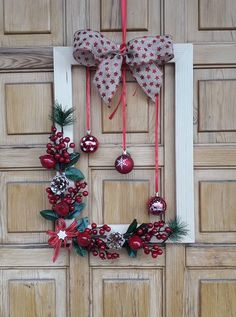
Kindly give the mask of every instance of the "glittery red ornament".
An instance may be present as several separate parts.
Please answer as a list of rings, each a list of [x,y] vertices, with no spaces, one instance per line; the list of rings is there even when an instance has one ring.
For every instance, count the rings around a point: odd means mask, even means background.
[[[131,249],[135,250],[135,251],[141,248],[142,248],[143,244],[143,242],[141,238],[139,236],[135,235],[131,237],[130,237],[128,241],[128,243]]]
[[[158,196],[154,196],[156,197],[151,197],[148,203],[148,209],[151,214],[156,215],[160,215],[164,213],[165,211],[167,206],[165,200],[162,198]]]
[[[58,215],[62,217],[66,216],[69,212],[69,205],[65,202],[61,202],[57,204],[56,204],[53,209],[54,209],[54,210]]]
[[[118,172],[123,174],[127,174],[127,173],[131,172],[134,166],[134,164],[133,160],[129,154],[123,154],[118,157],[117,158],[115,162],[115,167]]]
[[[51,169],[55,168],[56,164],[56,162],[53,156],[51,155],[42,155],[44,156],[40,156],[39,158],[41,162],[41,164],[44,168]]]
[[[87,232],[81,232],[83,233],[78,233],[77,241],[79,245],[85,247],[89,245],[91,241],[90,234]]]
[[[98,149],[99,143],[96,137],[93,136],[88,134],[89,135],[84,136],[80,141],[80,147],[83,152],[88,153],[92,153],[96,151]]]

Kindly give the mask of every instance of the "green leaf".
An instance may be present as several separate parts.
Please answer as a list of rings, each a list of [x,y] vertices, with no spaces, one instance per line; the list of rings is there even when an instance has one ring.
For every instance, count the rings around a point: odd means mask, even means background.
[[[81,256],[84,256],[82,257],[86,256],[87,252],[87,250],[83,247],[79,246],[76,241],[77,240],[73,240],[73,245],[76,252],[78,254]]]
[[[56,102],[54,106],[52,114],[50,117],[50,118],[53,123],[57,123],[58,125],[62,127],[70,125],[75,121],[73,117],[74,108],[64,109],[63,109],[62,105],[57,102]]]
[[[74,211],[70,213],[64,218],[69,219],[77,218],[85,207],[85,204],[83,203],[75,203],[74,205],[75,209]]]
[[[129,245],[127,245],[126,248],[127,251],[129,256],[135,258],[137,255],[137,251],[134,250],[129,247]]]
[[[78,220],[78,224],[77,228],[79,232],[82,232],[88,227],[89,221],[88,217],[83,217],[85,218],[82,218]]]
[[[76,164],[78,161],[80,157],[80,153],[71,153],[69,157],[70,161],[70,163],[65,164],[67,168]]]
[[[127,233],[131,233],[135,231],[137,227],[138,224],[136,219],[133,220],[133,221],[129,226],[126,232]]]
[[[84,179],[85,178],[82,172],[78,169],[74,167],[70,167],[65,170],[65,174],[67,178],[73,181],[79,181]]]
[[[58,219],[59,217],[54,211],[50,210],[43,210],[41,211],[40,212],[41,216],[48,220],[54,221]]]

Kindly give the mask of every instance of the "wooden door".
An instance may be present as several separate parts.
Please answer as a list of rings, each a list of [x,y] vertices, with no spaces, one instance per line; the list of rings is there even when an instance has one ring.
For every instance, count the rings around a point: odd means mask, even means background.
[[[51,224],[39,216],[39,211],[47,206],[44,188],[53,175],[40,167],[38,158],[44,150],[50,128],[48,117],[53,101],[53,69],[52,46],[72,45],[74,31],[87,27],[101,31],[110,38],[121,41],[119,0],[97,0],[0,0],[0,112],[0,187],[0,313],[1,317],[87,316],[100,317],[136,316],[201,317],[235,316],[236,274],[236,234],[235,199],[236,185],[235,111],[236,47],[236,8],[234,0],[128,0],[128,39],[147,34],[172,34],[174,41],[179,43],[192,42],[194,46],[194,156],[196,243],[192,245],[168,245],[164,255],[157,260],[141,255],[135,260],[122,253],[120,259],[112,262],[101,261],[94,257],[82,258],[62,251],[56,263],[51,262],[52,250],[47,247],[45,231]],[[127,223],[135,217],[142,221],[150,220],[145,208],[147,198],[153,194],[154,162],[154,105],[148,101],[139,88],[133,97],[137,84],[128,76],[128,148],[135,161],[135,169],[130,175],[121,175],[113,170],[114,159],[121,153],[121,114],[119,110],[111,122],[107,117],[112,110],[103,105],[95,89],[91,93],[93,134],[97,136],[101,144],[100,150],[90,157],[83,155],[79,165],[89,181],[89,196],[87,213],[92,221],[103,223]],[[161,92],[160,129],[160,176],[161,192],[168,202],[168,217],[173,217],[175,208],[174,155],[174,65],[167,65],[164,70],[164,84]],[[85,70],[80,67],[73,67],[73,102],[76,109],[77,120],[74,127],[76,145],[85,131]]]

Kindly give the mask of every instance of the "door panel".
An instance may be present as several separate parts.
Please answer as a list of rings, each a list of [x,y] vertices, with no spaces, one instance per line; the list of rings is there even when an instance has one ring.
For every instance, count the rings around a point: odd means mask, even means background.
[[[138,316],[195,317],[236,315],[234,300],[236,291],[235,276],[236,251],[235,242],[235,175],[236,161],[235,132],[235,55],[235,4],[233,0],[178,0],[178,6],[175,0],[128,0],[128,39],[143,35],[172,34],[175,42],[194,42],[194,153],[196,245],[168,245],[163,256],[156,260],[139,253],[137,259],[129,258],[124,249],[119,260],[102,261],[92,256],[82,258],[62,250],[56,263],[51,263],[52,250],[47,247],[45,230],[51,227],[50,223],[39,216],[39,210],[48,207],[44,190],[52,176],[50,172],[44,171],[40,166],[38,158],[44,151],[50,129],[48,118],[53,102],[53,70],[52,45],[72,45],[74,31],[86,27],[102,31],[108,38],[121,42],[121,27],[119,1],[101,0],[50,0],[34,1],[0,0],[0,42],[2,47],[0,51],[0,177],[1,181],[0,208],[0,316],[36,316]],[[140,221],[151,221],[156,219],[146,213],[146,201],[154,191],[154,104],[149,101],[128,73],[127,91],[128,97],[127,118],[128,128],[127,135],[128,149],[135,160],[135,170],[129,175],[120,175],[114,171],[114,160],[121,152],[121,108],[111,120],[107,119],[115,107],[120,94],[119,89],[109,109],[104,105],[92,85],[91,94],[92,132],[100,140],[100,148],[94,155],[82,155],[79,164],[89,182],[88,206],[84,212],[93,221],[103,223],[127,223],[136,217]],[[175,215],[174,96],[174,65],[165,65],[164,70],[164,84],[161,91],[159,135],[160,181],[161,192],[168,202],[168,219]],[[77,120],[74,127],[76,147],[85,131],[85,69],[76,65],[73,69],[73,103]]]

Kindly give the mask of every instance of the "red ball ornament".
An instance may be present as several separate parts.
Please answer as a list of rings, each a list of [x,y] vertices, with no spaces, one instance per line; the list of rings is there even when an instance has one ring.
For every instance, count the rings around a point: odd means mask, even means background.
[[[77,239],[78,244],[81,246],[85,247],[89,245],[91,241],[90,234],[87,232],[81,232],[83,233],[79,233]]]
[[[154,196],[156,197],[151,197],[148,203],[148,209],[151,214],[156,215],[160,215],[164,213],[166,209],[167,205],[164,199],[158,196]]]
[[[54,210],[58,215],[62,217],[66,216],[69,212],[69,205],[65,202],[61,202],[57,204],[56,204],[53,209],[54,209]]]
[[[44,156],[40,156],[39,158],[41,162],[41,164],[44,168],[51,169],[55,168],[56,164],[56,162],[53,156],[51,155],[42,155]]]
[[[141,238],[139,236],[135,235],[131,237],[130,237],[128,241],[128,243],[131,249],[136,251],[137,250],[141,248],[142,248],[143,244],[143,242]]]
[[[118,157],[117,158],[115,162],[115,167],[118,172],[122,174],[126,174],[131,172],[134,166],[134,164],[133,160],[129,154],[123,154]]]
[[[83,152],[88,153],[93,153],[98,149],[99,143],[96,137],[93,136],[89,134],[85,136],[80,140],[80,147]]]

